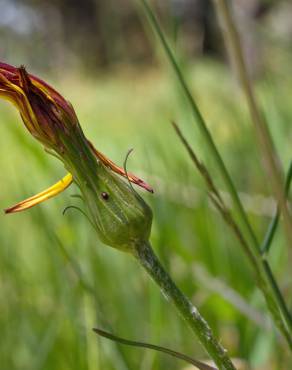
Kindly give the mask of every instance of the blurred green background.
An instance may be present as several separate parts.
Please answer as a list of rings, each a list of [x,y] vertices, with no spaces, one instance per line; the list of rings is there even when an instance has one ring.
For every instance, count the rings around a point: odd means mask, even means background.
[[[154,221],[151,239],[155,250],[177,283],[199,308],[232,356],[241,360],[246,369],[289,369],[289,363],[286,347],[272,327],[262,296],[256,288],[249,266],[241,252],[238,242],[208,201],[205,187],[171,127],[171,119],[180,124],[193,147],[209,168],[218,187],[224,191],[220,176],[207,152],[185,100],[137,1],[105,1],[97,0],[75,1],[0,0],[0,60],[15,65],[25,64],[28,70],[48,81],[73,104],[86,134],[100,150],[121,166],[129,148],[135,148],[127,167],[151,184],[155,190],[154,195],[143,194],[154,210]],[[70,210],[63,217],[62,212],[67,205],[79,205],[78,199],[70,197],[78,191],[74,186],[60,196],[24,213],[0,217],[0,368],[4,370],[82,370],[189,369],[185,364],[157,353],[121,346],[97,337],[91,330],[96,325],[123,337],[164,345],[204,360],[205,355],[196,339],[133,259],[101,244],[85,218],[78,211]],[[259,239],[263,238],[275,206],[245,103],[229,65],[211,1],[181,0],[153,1],[156,11],[177,55],[188,82],[237,186]],[[251,75],[285,169],[291,159],[292,79],[291,68],[292,46],[292,7],[290,1],[235,0],[234,9]],[[66,173],[57,160],[47,155],[25,130],[17,113],[10,104],[0,101],[0,204],[3,209],[49,186]],[[291,272],[284,239],[279,229],[272,249],[271,262],[281,288],[291,308]]]

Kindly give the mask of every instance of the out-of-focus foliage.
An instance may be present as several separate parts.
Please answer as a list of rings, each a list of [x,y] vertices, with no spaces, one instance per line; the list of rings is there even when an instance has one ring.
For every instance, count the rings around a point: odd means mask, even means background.
[[[145,19],[141,16],[137,0],[85,0],[81,3],[77,0],[0,0],[1,15],[0,20],[0,50],[1,58],[12,60],[17,58],[30,65],[42,70],[47,68],[54,69],[56,65],[68,68],[82,68],[94,71],[103,67],[118,66],[122,64],[140,66],[155,62],[153,51],[151,36],[144,31]],[[212,0],[160,0],[152,2],[169,32],[169,35],[184,53],[193,60],[201,55],[210,55],[221,58],[225,53],[213,8]],[[275,40],[289,44],[292,32],[290,18],[292,5],[286,0],[233,0],[232,2],[242,36],[251,71],[255,73],[261,70],[263,59],[264,35],[254,31],[265,26],[265,32]]]
[[[210,159],[180,91],[156,49],[151,34],[144,30],[144,21],[134,1],[84,1],[84,7],[74,1],[0,1],[0,58],[13,64],[25,63],[31,72],[40,71],[74,106],[86,133],[98,148],[121,165],[128,149],[135,147],[127,167],[155,187],[155,195],[143,194],[153,207],[154,221],[152,240],[154,247],[178,284],[195,302],[232,355],[251,365],[253,369],[287,369],[289,364],[285,346],[271,328],[263,298],[256,289],[250,270],[236,240],[208,201],[204,186],[171,128],[170,120],[174,119],[183,127],[192,145],[207,165],[219,187],[224,191],[221,181]],[[100,326],[121,336],[168,346],[199,358],[205,357],[200,346],[186,327],[162,298],[159,291],[131,258],[99,243],[93,229],[78,211],[70,210],[62,217],[62,210],[69,205],[79,205],[78,200],[69,196],[78,191],[73,188],[61,196],[25,213],[0,217],[0,367],[13,370],[78,370],[184,369],[185,365],[163,355],[122,347],[97,338],[90,328]],[[156,7],[180,58],[188,81],[238,188],[258,236],[262,238],[273,211],[274,205],[246,108],[229,68],[220,61],[224,53],[218,29],[193,17],[191,10],[199,9],[200,1],[156,1]],[[286,18],[292,11],[288,1],[237,1],[237,14],[245,15],[242,3],[253,4],[261,12],[244,17],[253,36],[246,45],[251,54],[258,53],[251,72],[258,77],[256,88],[285,168],[291,158],[292,81],[291,70],[291,30]],[[65,173],[59,162],[45,153],[37,143],[33,142],[22,126],[20,119],[11,106],[0,101],[0,206],[4,208],[48,186]],[[271,261],[281,287],[291,307],[291,273],[284,242],[279,232],[272,249]],[[204,18],[213,17],[210,4],[200,15]],[[200,35],[206,42],[208,29],[209,47],[197,43]],[[115,68],[100,69],[102,65]]]

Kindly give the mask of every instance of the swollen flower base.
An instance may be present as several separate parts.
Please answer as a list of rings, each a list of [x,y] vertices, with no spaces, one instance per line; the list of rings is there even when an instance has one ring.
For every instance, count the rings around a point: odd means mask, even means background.
[[[129,252],[135,257],[159,286],[162,292],[174,305],[196,335],[206,350],[220,369],[233,370],[233,366],[225,351],[215,338],[210,328],[199,312],[176,286],[155,255],[148,241],[150,234],[152,219],[152,211],[145,202],[121,176],[151,192],[152,188],[139,178],[119,167],[96,149],[85,137],[73,108],[59,93],[39,78],[27,73],[24,67],[17,68],[0,62],[0,96],[10,101],[16,106],[27,129],[47,150],[59,158],[69,172],[64,178],[50,188],[7,209],[5,213],[12,213],[22,211],[42,202],[60,193],[74,182],[80,189],[82,198],[87,209],[89,218],[103,243],[120,250]],[[211,369],[205,365],[204,369]]]

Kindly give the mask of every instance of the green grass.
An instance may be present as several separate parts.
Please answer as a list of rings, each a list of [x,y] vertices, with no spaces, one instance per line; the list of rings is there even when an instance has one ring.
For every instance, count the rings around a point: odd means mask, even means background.
[[[78,191],[73,187],[60,196],[24,213],[0,217],[0,326],[2,337],[0,348],[1,368],[14,370],[59,369],[66,370],[125,369],[183,369],[185,364],[155,353],[121,346],[96,337],[91,328],[98,326],[130,339],[153,342],[187,353],[197,358],[204,358],[204,353],[184,323],[162,298],[159,291],[132,258],[101,244],[90,225],[78,211],[71,210],[63,217],[62,210],[69,205],[78,204],[78,200],[69,196]],[[73,103],[85,132],[98,148],[121,165],[129,148],[135,148],[127,167],[155,187],[154,196],[143,193],[155,212],[151,242],[179,286],[188,294],[200,309],[232,356],[246,360],[253,366],[278,369],[285,359],[285,348],[271,329],[265,329],[267,312],[261,295],[255,287],[248,264],[241,252],[237,241],[208,201],[204,185],[187,157],[170,124],[173,118],[183,127],[190,141],[207,164],[219,187],[224,190],[221,181],[196,129],[190,125],[191,115],[172,78],[162,69],[142,72],[141,76],[128,72],[88,80],[80,76],[69,76],[54,83],[55,87]],[[269,195],[269,183],[264,173],[246,109],[229,73],[221,66],[206,60],[187,71],[188,80],[215,139],[239,190],[250,195]],[[1,182],[0,205],[4,208],[43,189],[58,180],[65,172],[58,161],[47,155],[25,130],[13,108],[1,101],[0,110],[0,158]],[[290,149],[291,127],[288,120],[292,113],[289,96],[281,91],[291,91],[292,83],[288,78],[282,87],[265,80],[258,86],[273,133],[286,166],[291,156]],[[278,232],[272,250],[271,261],[282,288],[291,282],[284,241]],[[227,290],[211,282],[214,278],[235,290],[248,305],[253,320],[240,311],[233,296],[230,303],[221,294]],[[269,218],[260,206],[254,205],[259,214],[249,213],[259,238],[263,237]],[[256,314],[260,313],[260,323]]]

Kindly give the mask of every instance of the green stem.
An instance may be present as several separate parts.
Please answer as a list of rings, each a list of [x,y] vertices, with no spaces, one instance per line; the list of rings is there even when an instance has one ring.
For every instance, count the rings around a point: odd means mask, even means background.
[[[283,315],[291,332],[292,332],[292,317],[290,312],[288,309],[280,290],[274,277],[268,262],[266,259],[268,252],[269,252],[274,235],[279,222],[280,210],[278,206],[276,212],[269,226],[263,242],[261,249],[262,259],[262,263],[271,285],[272,285],[275,294]],[[291,182],[292,178],[292,162],[291,160],[288,170],[285,185],[285,196],[288,197]]]
[[[280,211],[279,207],[278,206],[275,214],[270,223],[266,234],[264,240],[260,249],[262,254],[266,254],[269,252],[275,232],[279,223]],[[285,196],[288,197],[291,182],[292,178],[292,162],[291,160],[288,170],[285,185]]]
[[[158,36],[161,43],[173,68],[185,95],[191,107],[194,116],[205,140],[205,143],[210,151],[215,162],[222,176],[224,182],[231,196],[234,207],[238,213],[245,229],[251,240],[254,249],[258,249],[258,242],[249,222],[234,185],[223,160],[217,148],[209,131],[202,115],[191,93],[183,75],[173,54],[166,40],[158,22],[151,8],[146,0],[140,0],[151,23]]]
[[[283,321],[279,308],[282,309],[283,314],[289,325],[289,312],[286,306],[283,298],[274,278],[268,262],[265,258],[265,256],[258,255],[253,254],[245,238],[237,224],[234,220],[231,214],[227,209],[207,169],[202,162],[200,162],[192,148],[177,125],[174,122],[173,125],[179,137],[189,154],[192,160],[204,179],[209,190],[209,195],[213,203],[220,213],[225,221],[231,228],[233,232],[238,239],[242,248],[253,267],[253,272],[258,286],[264,295],[269,309],[277,326],[287,340],[291,349],[292,349],[292,338]],[[270,291],[269,286],[273,288],[274,298]],[[266,284],[268,280],[269,285]]]
[[[267,276],[272,287],[279,306],[289,328],[290,332],[288,336],[286,334],[286,338],[287,338],[290,345],[291,350],[292,348],[292,341],[290,333],[292,332],[292,319],[291,314],[287,307],[286,303],[275,279],[270,266],[268,262],[265,257],[264,255],[262,258],[262,263]]]
[[[288,207],[286,199],[289,188],[291,173],[292,169],[290,168],[288,174],[284,193],[282,185],[282,171],[280,165],[266,121],[257,104],[250,80],[248,75],[240,42],[238,31],[232,18],[230,10],[226,0],[216,0],[215,3],[217,7],[218,14],[222,21],[224,34],[229,48],[230,53],[233,58],[238,74],[242,88],[247,100],[252,119],[255,125],[260,145],[267,168],[273,190],[277,199],[278,207],[276,214],[271,223],[265,238],[260,252],[262,256],[262,265],[276,301],[290,331],[290,338],[292,331],[292,318],[287,306],[275,279],[266,257],[268,251],[272,241],[279,219],[280,213],[282,210],[287,240],[289,244],[292,244],[292,236],[291,232],[292,224],[292,219]]]
[[[229,192],[235,209],[240,220],[240,224],[243,228],[248,238],[249,243],[252,247],[251,251],[256,257],[258,266],[261,272],[262,277],[258,279],[259,283],[259,287],[262,291],[265,297],[267,304],[275,323],[284,336],[287,340],[290,348],[292,349],[292,344],[291,335],[287,332],[285,324],[282,319],[281,315],[283,299],[279,300],[278,297],[279,288],[275,289],[275,279],[271,280],[271,276],[267,273],[262,260],[258,241],[249,221],[232,180],[221,156],[216,146],[198,107],[195,102],[190,91],[183,75],[169,46],[157,20],[151,8],[146,0],[140,0],[145,12],[149,19],[151,24],[159,38],[159,39],[172,66],[189,103],[191,107],[194,116],[205,140],[205,143],[209,150],[220,172],[225,185]]]
[[[286,237],[289,245],[292,246],[292,236],[291,232],[292,226],[292,217],[289,211],[285,195],[283,190],[284,179],[280,162],[265,118],[258,105],[247,70],[243,54],[239,35],[231,14],[230,8],[227,0],[214,0],[219,18],[221,21],[223,27],[222,27],[228,50],[234,62],[241,86],[247,101],[249,110],[256,130],[257,137],[269,178],[271,186],[283,215],[284,225],[286,233]]]
[[[191,357],[181,353],[165,347],[159,346],[149,343],[135,341],[119,337],[110,333],[105,331],[98,328],[94,328],[93,331],[97,333],[98,335],[106,338],[118,343],[124,344],[130,346],[138,347],[153,350],[164,353],[186,362],[193,365],[200,370],[216,370],[215,368],[196,360]]]
[[[163,267],[153,251],[149,243],[147,242],[136,245],[136,254],[135,256],[139,262],[160,288],[167,300],[173,304],[192,330],[196,335],[203,346],[220,370],[236,370],[232,363],[227,354],[227,352],[219,343],[216,339],[211,329],[208,324],[186,296],[185,296],[175,284],[169,275]]]

